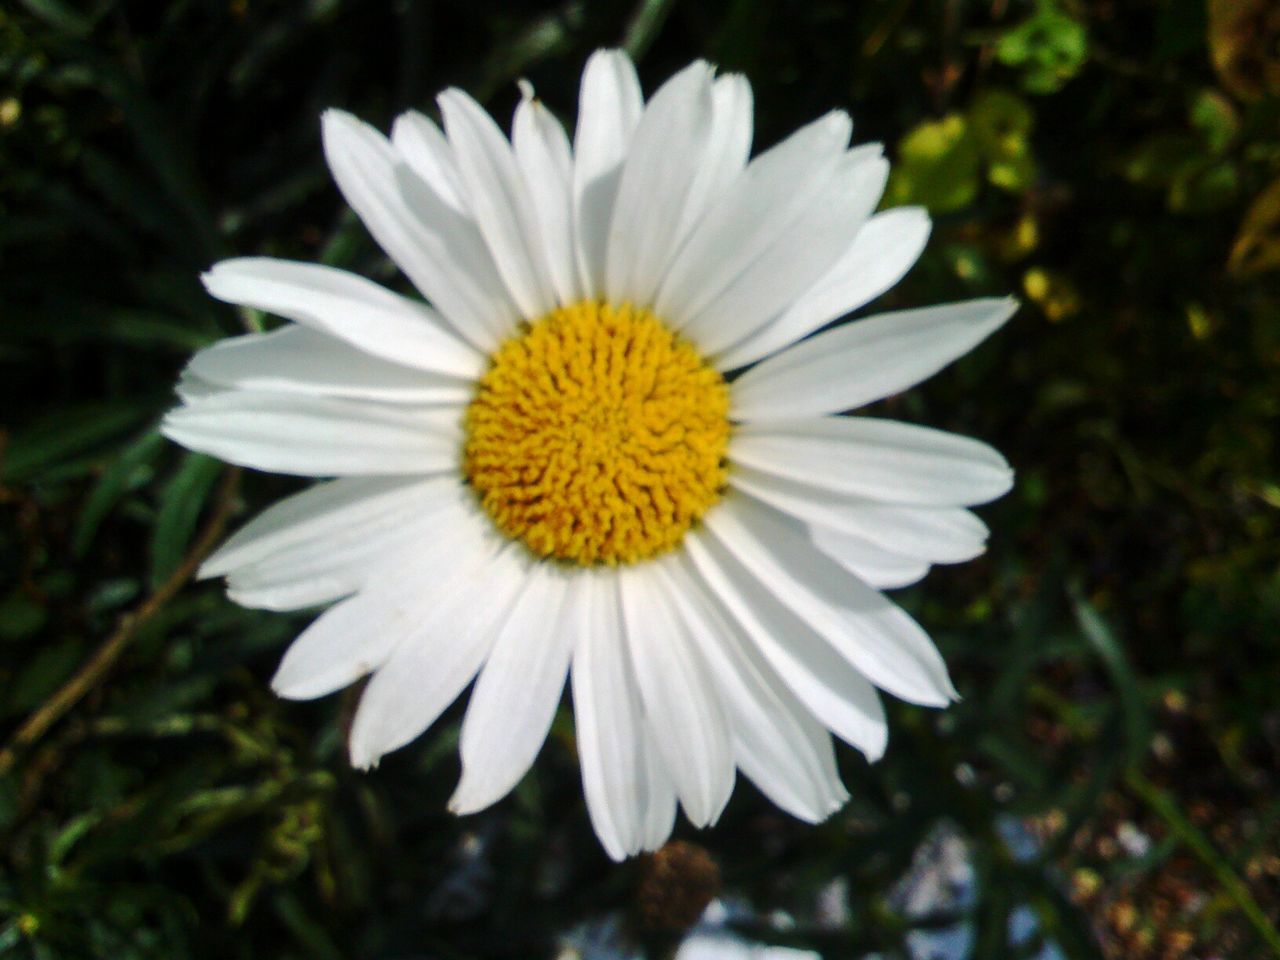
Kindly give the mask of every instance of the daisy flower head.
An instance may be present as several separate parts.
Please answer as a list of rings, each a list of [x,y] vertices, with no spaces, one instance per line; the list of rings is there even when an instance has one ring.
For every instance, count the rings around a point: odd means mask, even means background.
[[[584,67],[574,138],[524,83],[510,138],[471,97],[453,88],[438,97],[444,130],[416,111],[400,116],[390,138],[340,110],[323,115],[324,152],[340,191],[422,300],[327,266],[256,257],[220,262],[203,279],[212,296],[291,320],[279,330],[221,341],[193,357],[163,429],[177,443],[253,469],[328,479],[265,510],[204,564],[202,575],[227,577],[229,597],[246,606],[279,610],[329,606],[290,646],[272,683],[282,697],[325,696],[370,673],[348,740],[352,763],[365,768],[419,736],[474,680],[461,730],[462,779],[449,805],[458,814],[481,810],[511,791],[539,753],[569,677],[587,810],[604,848],[615,859],[660,846],[671,833],[677,802],[698,827],[717,820],[740,768],[784,811],[816,823],[843,805],[831,734],[877,759],[888,736],[877,688],[911,703],[941,707],[956,697],[943,662],[925,631],[880,591],[918,581],[932,564],[965,561],[983,552],[987,529],[966,507],[1000,497],[1012,484],[1007,462],[985,443],[916,425],[840,414],[915,385],[976,345],[1012,315],[1012,300],[990,299],[883,314],[815,333],[891,288],[918,258],[930,229],[925,211],[910,207],[875,213],[889,169],[878,145],[850,147],[851,119],[832,111],[751,159],[752,95],[746,79],[695,61],[644,100],[633,64],[621,51],[598,51]]]

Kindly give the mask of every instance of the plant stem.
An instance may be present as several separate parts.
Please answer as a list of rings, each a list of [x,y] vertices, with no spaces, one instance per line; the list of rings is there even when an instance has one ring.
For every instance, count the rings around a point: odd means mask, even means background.
[[[103,680],[142,626],[158,614],[195,573],[200,563],[218,541],[234,508],[241,472],[239,468],[232,467],[227,470],[214,500],[214,509],[205,526],[172,574],[151,593],[137,608],[121,617],[115,629],[75,674],[37,708],[20,726],[0,755],[0,775],[7,774],[13,767],[19,755],[34,744],[90,691]]]

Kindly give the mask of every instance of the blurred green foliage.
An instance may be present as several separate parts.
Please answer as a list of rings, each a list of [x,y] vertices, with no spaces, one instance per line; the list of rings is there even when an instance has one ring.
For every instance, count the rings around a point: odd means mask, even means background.
[[[742,785],[717,829],[690,835],[720,862],[728,891],[796,919],[787,931],[761,924],[753,935],[821,949],[828,958],[904,953],[910,932],[957,919],[904,915],[891,894],[920,844],[945,822],[971,843],[979,895],[966,909],[976,957],[1032,956],[1048,941],[1069,957],[1267,956],[1279,950],[1280,654],[1280,16],[1271,0],[935,0],[534,3],[320,0],[301,3],[23,0],[0,11],[0,391],[4,407],[0,473],[0,720],[11,748],[0,759],[0,955],[45,958],[544,958],[573,923],[632,905],[641,864],[610,865],[586,825],[567,711],[529,778],[494,810],[460,821],[443,812],[455,777],[458,710],[371,775],[350,771],[342,747],[352,693],[305,705],[276,701],[266,679],[304,619],[237,609],[214,584],[185,584],[196,547],[296,485],[276,477],[236,474],[166,444],[154,431],[178,371],[193,348],[260,322],[207,299],[197,274],[223,255],[263,253],[336,263],[393,284],[401,282],[339,199],[322,166],[317,118],[325,106],[343,106],[381,125],[449,83],[466,87],[506,117],[526,75],[552,107],[570,110],[582,61],[595,46],[626,42],[650,86],[696,55],[747,73],[756,87],[759,147],[833,106],[851,110],[861,139],[888,141],[896,165],[887,203],[925,203],[937,220],[929,252],[884,306],[916,305],[1014,290],[1027,302],[1006,332],[924,388],[886,402],[883,411],[991,440],[1020,470],[1016,492],[985,512],[995,532],[987,559],[936,573],[901,598],[939,639],[965,701],[942,716],[895,704],[889,755],[873,768],[843,752],[853,803],[821,828],[794,824]],[[850,895],[846,921],[823,925],[814,898],[835,879]],[[1016,856],[1000,826],[1012,817],[1040,837],[1040,851]],[[1012,947],[1009,918],[1022,906],[1034,912],[1039,932]]]

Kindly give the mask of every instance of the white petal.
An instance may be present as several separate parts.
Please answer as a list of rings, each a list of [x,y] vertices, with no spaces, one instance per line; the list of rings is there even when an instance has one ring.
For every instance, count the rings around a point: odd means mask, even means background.
[[[264,392],[237,391],[201,399],[167,413],[160,432],[179,444],[239,465],[271,472],[320,477],[325,476],[430,473],[454,469],[459,460],[461,408],[451,407],[415,407]]]
[[[188,370],[184,370],[175,386],[175,393],[182,404],[189,404],[201,399],[218,394],[227,392],[227,389],[202,378],[194,375]]]
[[[930,639],[912,618],[882,595],[855,578],[810,543],[801,526],[753,500],[740,496],[727,498],[719,509],[709,512],[704,521],[712,534],[784,605],[832,644],[854,667],[877,686],[908,702],[941,707],[956,698],[945,665]]]
[[[675,785],[661,754],[651,725],[645,724],[643,742],[644,775],[646,787],[645,807],[643,813],[641,849],[645,851],[655,851],[667,842],[674,826],[677,798]]]
[[[290,645],[272,681],[272,689],[283,698],[297,700],[315,699],[342,689],[381,666],[403,640],[417,632],[428,608],[428,600],[394,602],[369,592],[352,596],[329,608]]]
[[[736,758],[743,771],[781,808],[810,823],[825,819],[848,799],[836,769],[830,736],[790,693],[744,633],[727,618],[687,558],[682,556],[653,565],[665,578],[670,601],[685,620],[689,634],[719,692],[730,725]]]
[[[999,452],[980,441],[931,428],[887,420],[852,417],[828,417],[801,420],[756,422],[739,425],[732,438],[730,452],[731,461],[765,472],[844,494],[892,503],[933,506],[959,506],[988,502],[1009,491],[1014,475]]]
[[[777,236],[721,293],[689,319],[682,330],[705,354],[720,351],[758,329],[820,279],[852,241],[880,199],[888,173],[888,163],[878,153],[879,146],[859,149],[842,161],[836,174],[804,213]]]
[[[808,208],[833,177],[851,133],[851,123],[847,115],[835,111],[797,131],[781,143],[758,156],[707,211],[678,252],[655,300],[655,311],[677,329],[710,304]]]
[[[380,246],[461,335],[487,353],[514,327],[520,314],[503,285],[475,222],[444,202],[431,186],[410,168],[381,133],[346,113],[330,109],[323,115],[323,135],[326,157],[339,188]]]
[[[716,821],[733,789],[734,767],[727,726],[715,689],[691,647],[685,624],[671,606],[649,566],[633,566],[618,571],[627,644],[649,726],[688,817],[695,826],[705,826]]]
[[[238,258],[220,262],[201,278],[209,294],[221,300],[273,313],[346,342],[372,356],[422,370],[468,378],[476,377],[483,367],[483,355],[457,337],[429,307],[400,296],[362,277],[327,266],[267,258]]]
[[[418,111],[408,111],[397,117],[392,130],[392,144],[410,168],[432,188],[441,200],[460,213],[466,213],[464,191],[453,152],[444,135],[433,121]]]
[[[275,331],[224,339],[200,351],[191,360],[187,369],[191,374],[220,387],[363,399],[394,403],[467,403],[475,391],[469,380],[412,368],[378,359],[326,334],[293,324]]]
[[[239,569],[228,575],[226,592],[229,599],[243,607],[279,611],[294,611],[324,606],[354,594],[367,584],[404,563],[411,555],[422,537],[429,535],[430,529],[416,520],[366,537],[350,534],[336,539],[326,554],[310,554],[293,565],[255,565]]]
[[[523,589],[499,633],[472,693],[461,733],[462,778],[448,806],[456,814],[470,814],[486,808],[506,795],[529,770],[549,731],[564,687],[573,646],[581,638],[584,624],[582,616],[583,579],[575,572],[546,562],[534,564]]]
[[[303,545],[305,549],[313,548],[332,535],[390,515],[397,516],[405,512],[423,510],[435,500],[432,494],[447,481],[397,477],[361,477],[342,479],[319,484],[275,503],[241,528],[204,562],[199,571],[200,579],[223,575],[239,567],[260,562],[282,550]]]
[[[742,74],[729,74],[717,78],[712,85],[712,113],[708,141],[701,164],[690,188],[680,227],[677,233],[677,243],[685,237],[710,206],[722,196],[746,165],[750,152],[753,133],[753,97],[749,81]]]
[[[895,506],[832,492],[815,486],[738,466],[730,476],[730,485],[814,527],[858,536],[906,557],[933,563],[955,563],[970,560],[984,552],[988,531],[980,519],[969,511],[957,508],[915,507]]]
[[[290,646],[272,682],[273,689],[283,698],[310,699],[338,690],[380,666],[405,642],[430,643],[430,634],[422,633],[432,622],[442,597],[450,595],[466,577],[487,566],[498,547],[472,512],[459,508],[430,517],[433,536],[420,542],[416,550],[404,554],[395,565],[384,565],[359,593],[328,609]]]
[[[882,590],[907,586],[920,580],[926,575],[930,567],[928,562],[901,555],[862,537],[822,527],[811,529],[811,538],[818,548],[869,585]]]
[[[732,370],[754,362],[806,336],[830,322],[854,311],[894,286],[915,263],[926,245],[931,227],[927,212],[922,208],[904,207],[886,211],[872,217],[865,223],[848,249],[818,282],[763,328],[714,358],[719,369]]]
[[[363,694],[351,728],[349,750],[352,764],[360,769],[375,766],[382,756],[412,741],[431,725],[472,679],[485,660],[527,574],[528,563],[518,546],[510,544],[477,567],[465,564],[445,585],[424,584],[436,601],[414,635],[405,639],[370,681]]]
[[[294,541],[230,571],[227,581],[227,596],[242,606],[261,609],[288,610],[312,607],[344,597],[384,578],[397,579],[405,568],[418,568],[442,551],[445,541],[475,539],[489,521],[476,516],[471,494],[456,477],[429,480],[414,499],[400,498],[390,510],[392,497],[384,496],[384,508],[378,515],[366,511],[362,517],[339,528],[337,517],[351,518],[359,512],[349,507],[328,516],[313,517],[301,526],[311,532],[299,538],[293,529]]]
[[[853,409],[911,387],[929,377],[977,345],[1012,316],[1018,305],[1013,299],[985,299],[956,304],[882,314],[823,332],[786,350],[747,371],[734,384],[735,417],[758,420],[815,416]]]
[[[517,108],[513,123],[513,147],[515,156],[536,211],[544,253],[551,279],[561,304],[569,304],[581,299],[573,237],[572,194],[573,161],[569,140],[559,120],[532,95],[532,88],[525,85],[521,88],[525,94]]]
[[[622,167],[634,131],[643,110],[643,98],[634,66],[628,56],[620,50],[599,50],[588,59],[582,78],[577,126],[574,139],[573,195],[575,226],[575,247],[584,294],[589,298],[598,298],[604,295],[606,253],[610,222]]]
[[[544,253],[537,213],[509,144],[499,127],[475,100],[459,89],[448,89],[437,98],[466,192],[467,204],[491,252],[493,260],[512,297],[526,319],[535,319],[555,308],[556,298]]]
[[[701,167],[708,140],[712,113],[711,66],[698,60],[668,80],[652,97],[637,125],[621,175],[608,233],[605,295],[613,303],[631,302],[643,307],[650,305],[672,256],[691,187]]]
[[[606,572],[585,571],[582,601],[585,626],[573,653],[571,677],[575,719],[575,731],[587,807],[594,828],[610,858],[620,861],[639,852],[643,846],[645,813],[648,807],[649,782],[646,776],[645,731],[638,692],[623,639],[620,606],[615,579]]]
[[[722,544],[703,530],[694,530],[685,539],[687,551],[704,582],[749,637],[766,660],[809,711],[838,737],[862,751],[871,762],[882,756],[887,740],[887,727],[878,695],[870,682],[820,636],[786,608],[745,569]]]

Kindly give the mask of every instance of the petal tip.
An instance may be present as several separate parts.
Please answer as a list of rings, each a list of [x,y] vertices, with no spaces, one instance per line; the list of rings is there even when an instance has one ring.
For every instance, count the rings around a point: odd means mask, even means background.
[[[356,116],[340,108],[328,107],[321,112],[321,120],[322,134],[326,134],[334,130],[341,125],[349,128],[361,126],[362,122]]]
[[[382,754],[372,749],[359,734],[357,727],[354,726],[348,742],[348,756],[352,767],[358,770],[366,772],[376,769],[380,762]],[[273,678],[272,687],[281,697],[289,698],[279,692]]]
[[[213,579],[226,574],[229,570],[223,563],[220,554],[220,550],[206,559],[198,568],[194,579],[198,581]]]
[[[474,814],[490,806],[470,788],[464,773],[462,780],[447,803],[447,808],[449,812],[457,816],[466,816]]]

